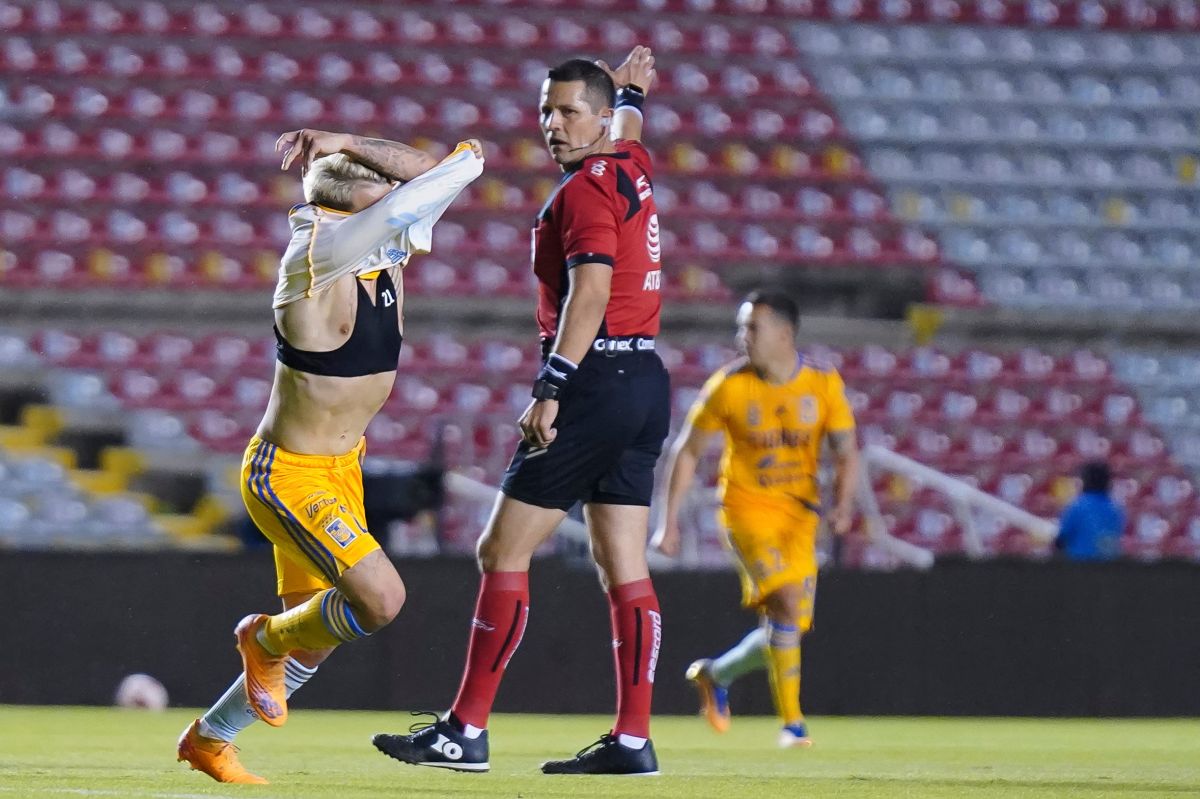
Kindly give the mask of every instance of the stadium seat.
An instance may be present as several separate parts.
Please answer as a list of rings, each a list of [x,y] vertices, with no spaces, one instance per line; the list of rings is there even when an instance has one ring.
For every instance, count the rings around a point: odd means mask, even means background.
[[[1089,350],[1054,353],[1031,348],[1005,353],[979,349],[951,352],[925,347],[905,351],[871,346],[814,354],[840,367],[859,423],[860,444],[883,446],[970,481],[1042,516],[1056,514],[1076,491],[1070,478],[1084,460],[1108,459],[1117,471],[1116,491],[1133,513],[1165,520],[1167,532],[1137,552],[1167,552],[1166,539],[1182,535],[1194,501],[1194,483],[1179,466],[1200,465],[1200,435],[1190,432],[1165,437],[1146,425],[1191,418],[1190,401],[1181,396],[1142,406],[1142,382],[1129,391],[1116,381],[1129,375],[1155,380],[1167,356],[1127,355],[1111,361]],[[195,336],[175,330],[134,335],[110,329],[80,337],[48,328],[28,335],[9,331],[0,334],[0,353],[24,363],[43,361],[66,369],[56,391],[60,401],[93,408],[109,403],[131,409],[132,438],[141,446],[170,449],[197,445],[220,453],[239,454],[258,422],[269,388],[273,340],[225,334]],[[537,368],[537,349],[524,340],[470,339],[440,333],[407,343],[395,390],[371,428],[371,453],[389,457],[425,457],[444,422],[453,425],[445,452],[450,463],[472,468],[487,479],[497,479],[515,445],[514,421],[528,403],[528,381]],[[736,355],[728,345],[667,345],[661,353],[673,368],[675,416],[682,419],[706,376]],[[963,545],[953,515],[898,516],[897,530],[941,552],[955,551]],[[1039,548],[999,525],[988,543],[989,551],[1038,556]],[[1200,359],[1176,358],[1180,371],[1200,386]],[[942,499],[923,494],[915,500],[920,507],[944,508]]]

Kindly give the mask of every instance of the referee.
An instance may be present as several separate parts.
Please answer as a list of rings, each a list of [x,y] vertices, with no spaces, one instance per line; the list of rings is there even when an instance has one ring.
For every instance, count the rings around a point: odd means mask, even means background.
[[[449,712],[411,735],[375,735],[374,743],[383,753],[412,764],[479,772],[488,770],[487,720],[505,668],[522,638],[529,610],[528,571],[532,554],[552,534],[575,502],[583,502],[594,556],[609,598],[617,678],[617,713],[613,729],[572,759],[544,763],[542,771],[555,774],[654,774],[659,770],[649,734],[650,705],[661,638],[661,615],[645,557],[654,468],[669,430],[669,379],[655,349],[661,305],[661,248],[651,160],[641,142],[642,106],[656,75],[650,48],[638,46],[615,71],[602,62],[572,59],[549,71],[540,94],[540,126],[550,153],[565,175],[535,219],[533,269],[539,284],[537,318],[544,362],[532,389],[533,400],[519,421],[524,437],[503,479],[501,491],[477,548],[482,575],[460,691]]]

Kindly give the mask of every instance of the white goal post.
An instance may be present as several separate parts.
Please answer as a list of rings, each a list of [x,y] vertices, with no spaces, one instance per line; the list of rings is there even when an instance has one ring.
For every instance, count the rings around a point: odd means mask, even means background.
[[[453,471],[447,471],[444,477],[444,485],[448,494],[454,497],[492,506],[500,492],[498,488]],[[568,517],[563,520],[557,531],[573,541],[586,543],[589,539],[586,526],[574,519]]]
[[[453,471],[447,471],[444,478],[445,489],[450,496],[491,507],[495,502],[499,492],[498,488]],[[589,544],[590,540],[586,525],[568,516],[560,524],[556,532],[574,543]],[[651,549],[647,554],[648,564],[654,568],[669,567],[674,561]]]
[[[1042,542],[1052,541],[1058,529],[1055,521],[1042,518],[924,464],[879,446],[871,445],[863,449],[857,494],[856,498],[864,520],[866,537],[870,544],[905,565],[919,569],[929,569],[936,558],[931,550],[896,537],[888,528],[872,486],[872,471],[884,471],[900,474],[913,483],[946,494],[962,532],[965,553],[970,557],[985,557],[986,553],[976,519],[976,512],[981,511],[992,514]],[[445,486],[449,496],[490,507],[496,499],[498,488],[452,471],[445,474]],[[679,563],[652,551],[648,554],[652,566],[661,567],[696,565],[695,536],[685,536],[683,557]],[[571,541],[588,543],[587,529],[581,522],[567,517],[557,531]],[[715,501],[710,491],[694,491],[692,495],[705,494],[705,500]]]

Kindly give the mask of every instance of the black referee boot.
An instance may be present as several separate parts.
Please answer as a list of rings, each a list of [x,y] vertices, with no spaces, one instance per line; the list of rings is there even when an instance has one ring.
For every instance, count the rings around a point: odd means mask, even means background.
[[[397,760],[411,764],[468,772],[485,772],[489,770],[488,734],[484,729],[476,739],[469,738],[447,719],[437,718],[436,714],[413,713],[413,715],[433,715],[436,719],[431,723],[416,722],[410,729],[410,735],[376,734],[371,741],[379,751]]]
[[[572,759],[546,762],[541,766],[544,774],[599,774],[637,776],[659,775],[659,769],[652,741],[647,740],[641,749],[634,749],[621,744],[616,736],[606,732],[599,740],[582,750]]]

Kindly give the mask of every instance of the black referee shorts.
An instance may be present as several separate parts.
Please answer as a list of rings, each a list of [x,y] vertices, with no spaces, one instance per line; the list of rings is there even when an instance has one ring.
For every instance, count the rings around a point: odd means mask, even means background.
[[[540,507],[569,510],[576,502],[649,506],[653,490],[654,468],[670,428],[670,390],[668,373],[654,351],[628,351],[610,354],[593,350],[585,357],[563,393],[556,422],[557,437],[546,449],[533,449],[524,441],[519,445],[501,483],[501,489],[508,497]]]

